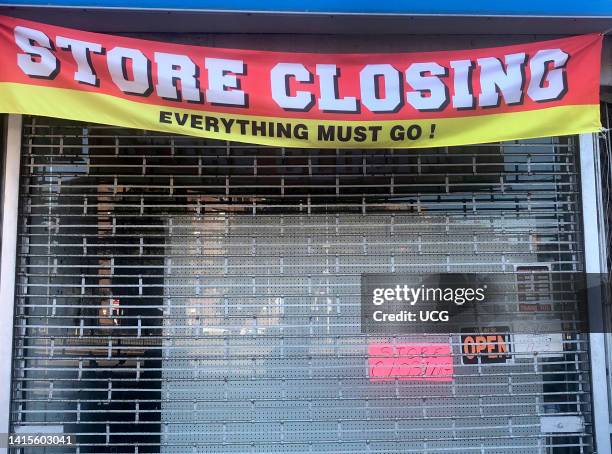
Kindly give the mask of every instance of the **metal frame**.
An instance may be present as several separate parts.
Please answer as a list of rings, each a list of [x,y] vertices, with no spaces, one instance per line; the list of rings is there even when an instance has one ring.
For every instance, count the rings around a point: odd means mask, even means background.
[[[585,271],[598,276],[606,271],[606,252],[605,231],[603,221],[603,212],[600,163],[597,137],[593,134],[580,134],[580,160],[582,205],[584,240]],[[609,397],[608,393],[606,351],[606,335],[602,332],[592,332],[589,337],[593,407],[593,422],[597,454],[611,454]],[[592,323],[599,324],[603,317],[603,302],[599,287],[595,287],[595,291],[589,291],[589,318]]]
[[[17,227],[19,191],[20,157],[21,151],[22,115],[9,115],[5,130],[5,164],[3,180],[2,217],[2,243],[0,259],[0,311],[2,315],[0,319],[0,433],[9,433],[10,416],[13,332],[17,236]],[[0,454],[6,453],[8,448],[0,448]]]
[[[607,267],[606,273],[609,284],[612,275],[611,270],[612,258],[609,244],[612,244],[612,178],[612,132],[608,129],[601,134],[599,138],[600,160],[602,183],[602,209],[604,213],[605,243],[608,249],[607,259],[606,263]],[[604,306],[606,333],[610,333],[612,326],[612,287],[607,285],[606,299]],[[602,109],[602,122],[605,128],[612,126],[612,98],[610,102],[603,102]],[[608,371],[612,363],[612,334],[606,336],[607,359]],[[608,384],[608,389],[609,395],[612,395],[612,384],[609,379]],[[610,407],[612,413],[612,401]]]

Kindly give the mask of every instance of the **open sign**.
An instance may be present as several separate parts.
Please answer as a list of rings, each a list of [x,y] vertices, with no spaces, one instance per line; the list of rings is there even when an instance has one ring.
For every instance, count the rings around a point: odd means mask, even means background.
[[[488,327],[486,328],[466,328],[461,331],[467,334],[461,334],[461,342],[462,360],[463,364],[472,364],[503,363],[507,362],[510,357],[510,341],[508,333],[509,327]]]

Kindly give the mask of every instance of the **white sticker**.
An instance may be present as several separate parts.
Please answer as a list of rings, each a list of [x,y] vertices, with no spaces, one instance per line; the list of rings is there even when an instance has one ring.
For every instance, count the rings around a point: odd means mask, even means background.
[[[541,432],[544,433],[578,433],[584,431],[584,422],[582,416],[543,416],[540,418]]]
[[[540,354],[545,353],[545,356],[557,356],[563,354],[563,342],[561,333],[552,333],[550,334],[515,334],[514,336],[513,349],[515,353],[536,353]]]

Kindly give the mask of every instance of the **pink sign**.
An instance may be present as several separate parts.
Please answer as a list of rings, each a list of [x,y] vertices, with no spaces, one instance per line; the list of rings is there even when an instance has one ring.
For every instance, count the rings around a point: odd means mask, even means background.
[[[449,382],[453,380],[453,360],[451,354],[451,347],[449,343],[403,343],[399,344],[383,343],[381,344],[369,344],[368,349],[369,376],[371,381],[378,381],[401,380]]]

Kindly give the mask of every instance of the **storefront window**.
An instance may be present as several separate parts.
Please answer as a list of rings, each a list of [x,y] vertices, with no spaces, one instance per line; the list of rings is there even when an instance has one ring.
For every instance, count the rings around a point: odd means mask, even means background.
[[[359,314],[360,275],[364,273],[475,272],[508,274],[517,280],[516,304],[531,305],[523,289],[582,269],[576,141],[573,137],[421,150],[312,150],[276,148],[182,137],[39,118],[26,119],[22,177],[24,200],[20,219],[14,423],[59,425],[68,433],[83,433],[81,452],[127,452],[138,442],[138,452],[283,452],[513,452],[540,453],[584,452],[590,450],[587,343],[583,335],[569,329],[552,338],[508,338],[509,349],[500,361],[471,363],[465,360],[461,336],[384,337],[361,334]],[[446,343],[453,371],[452,380],[375,380],[367,364],[373,344]],[[545,429],[548,416],[570,416],[584,425],[569,434],[555,434]],[[552,313],[559,307],[548,297]]]

